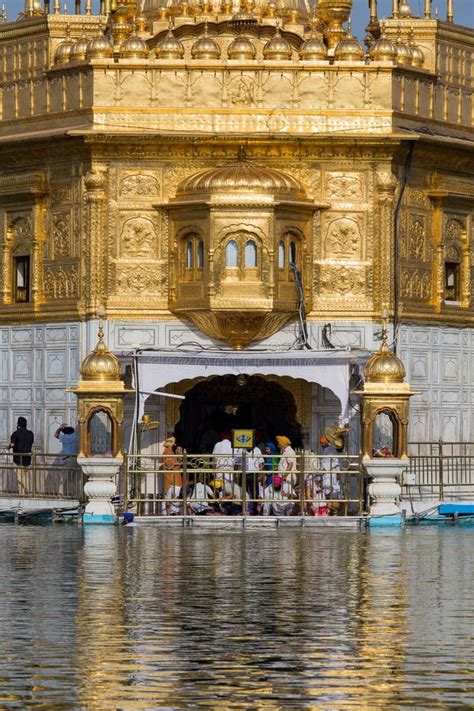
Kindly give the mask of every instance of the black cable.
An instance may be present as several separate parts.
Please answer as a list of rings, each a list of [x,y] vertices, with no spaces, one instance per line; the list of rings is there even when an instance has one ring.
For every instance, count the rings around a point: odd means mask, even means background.
[[[394,313],[393,322],[394,342],[393,347],[395,354],[397,347],[397,330],[399,322],[399,271],[398,267],[399,251],[398,237],[399,215],[404,194],[411,170],[412,163],[415,145],[416,141],[409,141],[409,147],[405,159],[400,189],[396,206],[395,205],[394,218],[393,236],[394,244],[393,248],[394,270]]]
[[[298,309],[299,318],[301,330],[301,342],[300,347],[303,348],[311,349],[308,338],[308,332],[306,315],[305,300],[303,287],[300,273],[295,262],[291,261],[288,266],[293,270],[294,274],[295,284],[299,300]]]

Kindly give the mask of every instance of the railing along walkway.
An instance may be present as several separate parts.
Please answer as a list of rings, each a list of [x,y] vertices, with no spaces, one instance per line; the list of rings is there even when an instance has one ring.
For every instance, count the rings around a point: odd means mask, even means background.
[[[223,454],[192,454],[185,453],[172,455],[127,455],[123,488],[123,496],[126,508],[135,508],[138,514],[163,516],[186,515],[294,516],[361,515],[364,510],[364,481],[358,456],[325,456],[298,452],[295,465],[289,470],[279,470],[283,458],[276,455],[262,455],[264,469],[260,469],[252,456],[245,453]]]
[[[28,457],[28,455],[15,455],[10,451],[0,451],[0,498],[6,498],[17,497],[39,499],[67,499],[83,501],[83,481],[82,472],[74,456],[65,456],[58,454],[31,452],[31,463],[23,468],[14,462],[14,457]]]
[[[441,439],[435,442],[417,443],[409,443],[409,450],[410,462],[402,489],[404,495],[410,497],[422,500],[436,499],[442,501],[447,499],[474,498],[474,443],[458,442],[445,442]]]

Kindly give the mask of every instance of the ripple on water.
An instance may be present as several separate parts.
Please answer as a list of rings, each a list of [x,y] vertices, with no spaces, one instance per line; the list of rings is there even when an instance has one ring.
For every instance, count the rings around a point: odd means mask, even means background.
[[[474,574],[473,531],[429,528],[393,532],[309,531],[165,531],[151,527],[122,528],[36,527],[0,526],[0,707],[43,706],[47,708],[127,709],[216,707],[256,709],[311,708],[469,708],[474,696],[474,598],[471,591]]]

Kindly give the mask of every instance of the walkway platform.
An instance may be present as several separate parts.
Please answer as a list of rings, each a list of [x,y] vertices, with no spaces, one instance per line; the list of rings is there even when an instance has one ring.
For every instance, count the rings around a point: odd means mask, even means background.
[[[357,529],[365,528],[368,519],[363,516],[323,516],[319,517],[301,516],[276,517],[272,516],[265,517],[253,516],[135,516],[135,522],[140,524],[157,526],[165,528],[181,528],[185,527],[214,529],[219,528],[271,529],[282,528],[318,528]]]

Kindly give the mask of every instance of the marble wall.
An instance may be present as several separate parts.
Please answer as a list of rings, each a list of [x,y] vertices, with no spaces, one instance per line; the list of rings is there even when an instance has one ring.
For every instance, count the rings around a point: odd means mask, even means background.
[[[38,447],[54,452],[59,448],[53,436],[59,423],[76,421],[75,395],[65,392],[66,388],[75,386],[78,378],[80,361],[95,345],[97,340],[97,321],[84,323],[44,324],[0,328],[0,445],[6,444],[19,416],[25,416],[34,431]],[[398,351],[407,369],[407,378],[418,394],[412,398],[410,432],[411,441],[433,441],[441,437],[447,441],[474,441],[474,366],[470,360],[474,341],[474,330],[450,327],[402,325],[399,332]],[[190,349],[197,344],[205,348],[219,345],[188,324],[179,321],[147,322],[106,322],[105,335],[109,348],[126,359],[135,348],[173,348]],[[372,323],[333,323],[329,337],[334,346],[374,351],[380,343],[380,326]],[[325,427],[338,421],[338,402],[328,390],[313,386],[312,397],[312,426],[314,443]],[[297,325],[290,325],[264,343],[253,348],[274,347],[291,348],[298,337]],[[321,348],[324,324],[310,324],[310,342],[313,348]],[[159,433],[160,439],[166,435],[166,423],[162,422]]]

